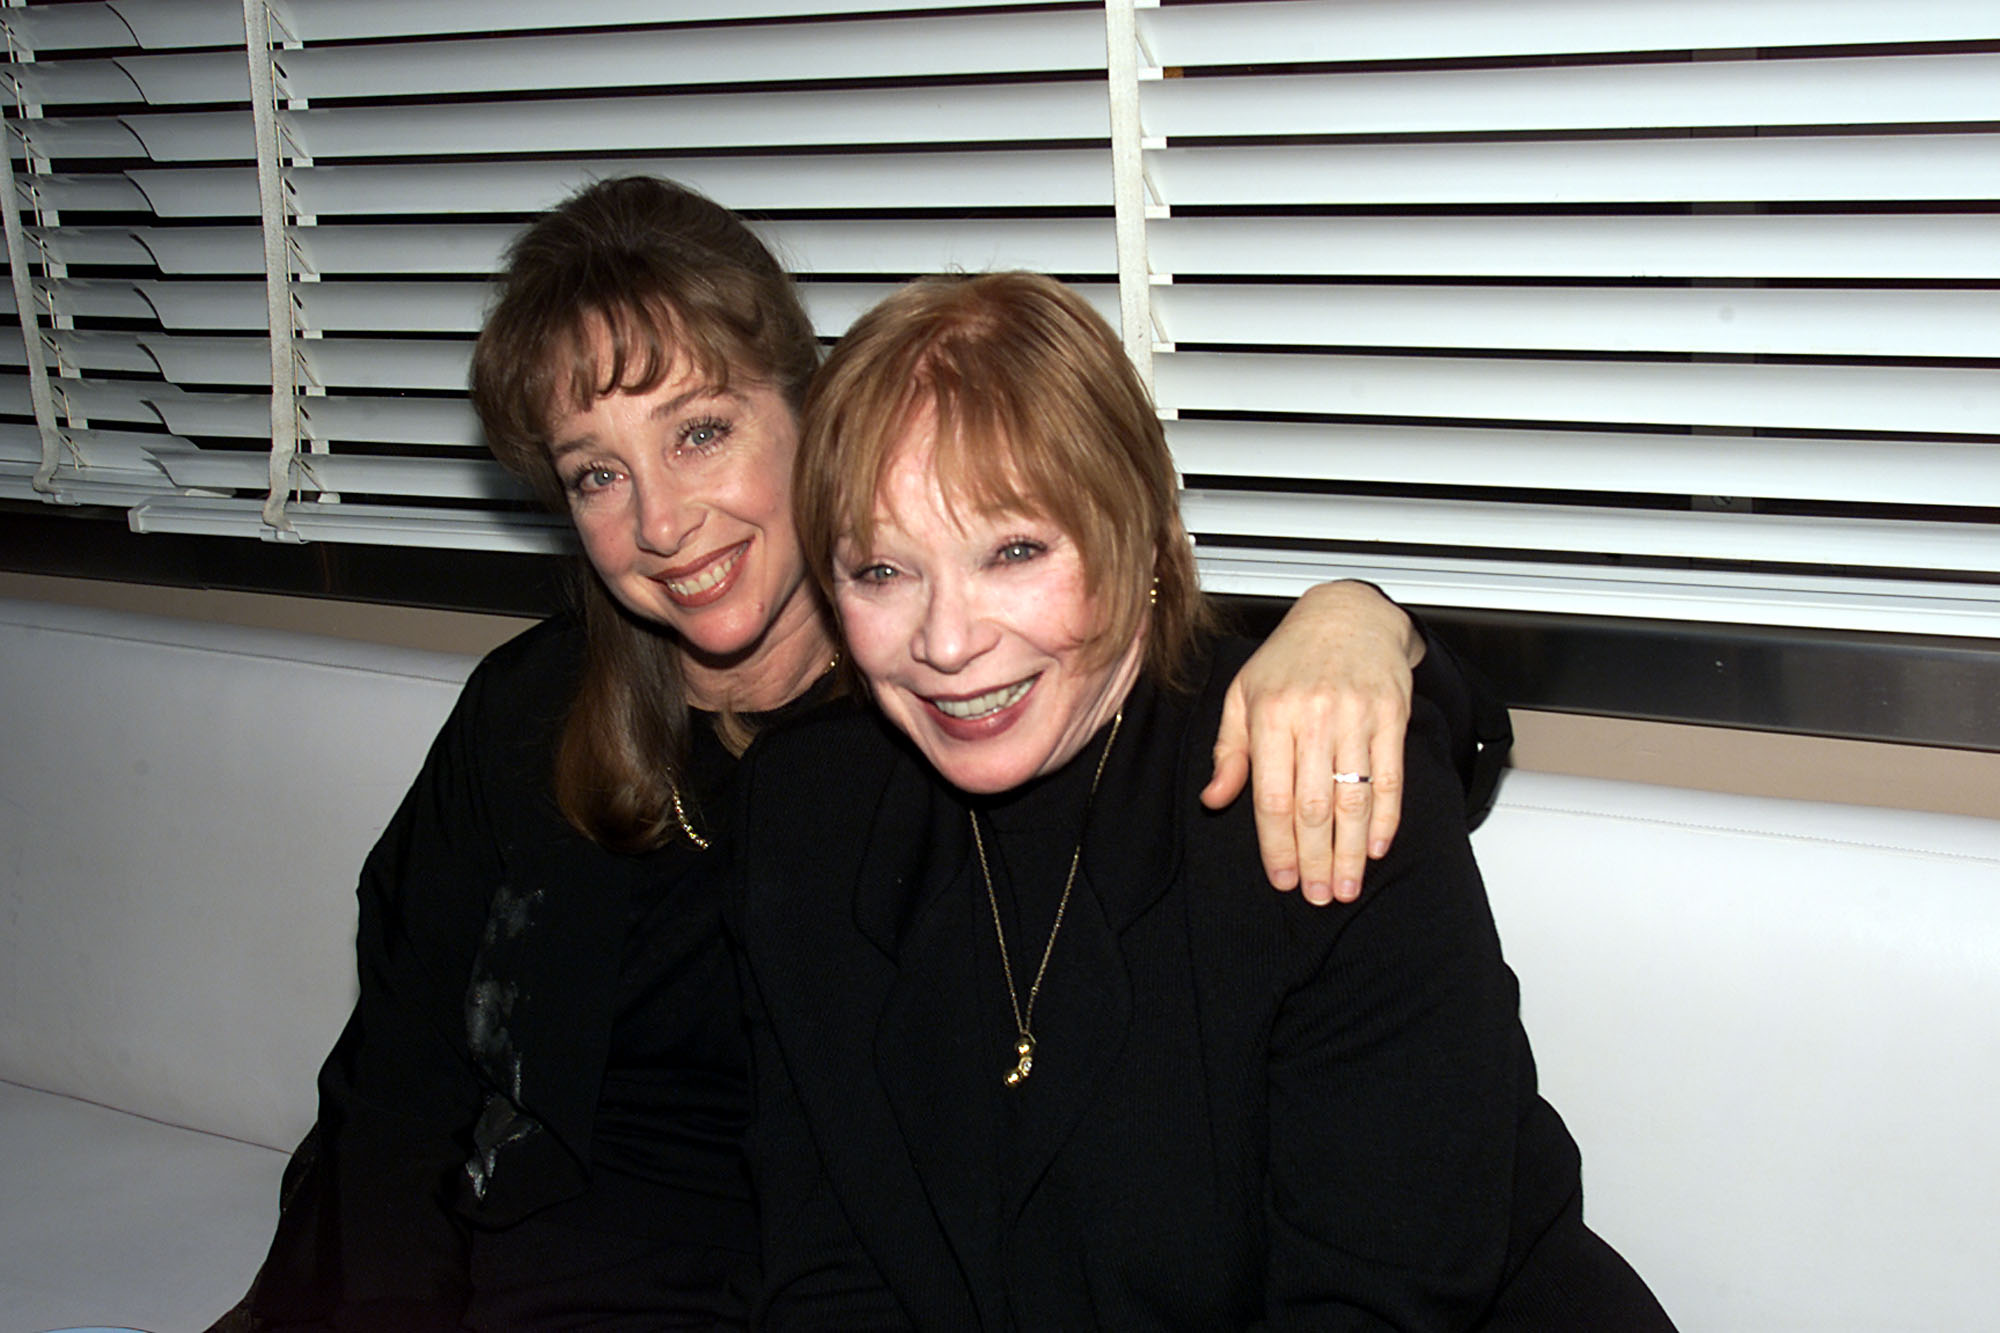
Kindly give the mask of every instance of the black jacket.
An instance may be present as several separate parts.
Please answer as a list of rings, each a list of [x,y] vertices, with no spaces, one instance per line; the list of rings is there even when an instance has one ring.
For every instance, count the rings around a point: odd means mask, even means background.
[[[667,1227],[708,1242],[754,1249],[754,1229],[738,1141],[748,1110],[747,1059],[720,905],[727,878],[694,866],[699,855],[682,844],[640,858],[610,853],[569,827],[548,792],[552,754],[582,661],[583,632],[572,620],[555,619],[498,648],[473,672],[403,803],[367,859],[359,882],[358,1005],[319,1076],[319,1122],[287,1171],[283,1217],[249,1304],[264,1325],[395,1330],[458,1327],[475,1295],[478,1247],[559,1206],[587,1207],[600,1103],[638,902],[659,900],[687,949],[672,961],[678,982],[702,989],[678,1034],[706,1050],[703,1116],[718,1123],[714,1145],[691,1148],[693,1173],[714,1177],[713,1200],[697,1189],[696,1217],[653,1219],[636,1196],[631,1231]],[[502,1268],[518,1269],[539,1247],[517,1237]]]
[[[1211,815],[1197,803],[1224,689],[1245,651],[1234,645],[1195,672],[1206,686],[1193,698],[1138,686],[1094,804],[1075,889],[1037,1006],[1035,1070],[1022,1089],[1000,1087],[1013,1035],[963,804],[876,718],[835,718],[765,740],[744,775],[742,818],[761,833],[740,860],[758,1098],[751,1152],[763,1213],[769,1328],[1662,1328],[1667,1322],[1634,1274],[1581,1225],[1578,1155],[1558,1116],[1536,1094],[1533,1065],[1472,856],[1450,729],[1435,708],[1420,702],[1408,744],[1402,829],[1356,905],[1314,908],[1263,884],[1247,802]]]

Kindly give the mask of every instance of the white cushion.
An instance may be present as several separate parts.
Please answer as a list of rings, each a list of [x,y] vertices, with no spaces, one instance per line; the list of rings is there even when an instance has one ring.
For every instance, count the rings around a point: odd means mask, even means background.
[[[312,1123],[315,1073],[353,1002],[355,878],[365,853],[398,803],[471,664],[469,659],[298,635],[18,601],[0,601],[0,906],[0,1078],[275,1147],[291,1147]]]
[[[1524,1015],[1547,1093],[1584,1149],[1586,1217],[1639,1268],[1684,1329],[1744,1333],[1977,1329],[1992,1326],[2000,1301],[1993,1188],[2000,1179],[2000,1139],[1989,1123],[2000,1104],[2000,821],[1745,797],[1527,773],[1508,774],[1495,813],[1475,839],[1507,953],[1521,979]]]
[[[253,1279],[275,1224],[284,1155],[267,1148],[178,1128],[105,1108],[0,1082],[0,1329],[18,1333],[88,1324],[124,1325],[164,1333],[197,1333],[240,1299]]]

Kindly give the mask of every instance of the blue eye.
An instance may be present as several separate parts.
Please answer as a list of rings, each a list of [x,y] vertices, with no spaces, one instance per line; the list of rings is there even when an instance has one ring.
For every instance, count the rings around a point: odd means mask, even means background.
[[[688,422],[682,429],[679,443],[681,448],[705,454],[718,446],[729,432],[728,423],[710,417]]]
[[[579,495],[586,495],[606,488],[616,483],[619,478],[617,471],[608,467],[596,466],[582,469],[571,476],[568,486],[572,493]]]
[[[1031,560],[1045,552],[1046,548],[1042,543],[1027,539],[1016,539],[1003,544],[996,553],[999,561],[1003,563],[1019,563]]]

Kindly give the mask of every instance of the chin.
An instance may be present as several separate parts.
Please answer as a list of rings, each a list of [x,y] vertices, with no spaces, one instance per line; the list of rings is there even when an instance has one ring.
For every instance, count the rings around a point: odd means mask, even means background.
[[[1001,755],[968,754],[963,743],[942,742],[926,749],[926,756],[942,777],[961,790],[972,794],[989,795],[1007,792],[1028,782],[1038,775],[1042,765],[1027,758],[1013,758]]]

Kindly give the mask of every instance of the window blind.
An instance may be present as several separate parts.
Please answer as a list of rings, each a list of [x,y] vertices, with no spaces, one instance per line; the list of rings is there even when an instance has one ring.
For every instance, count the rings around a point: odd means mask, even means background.
[[[89,0],[0,8],[9,47],[13,302],[25,336],[0,351],[0,496],[123,505],[137,530],[525,550],[560,547],[564,525],[536,513],[486,458],[463,393],[467,358],[500,249],[525,220],[589,178],[636,170],[675,176],[747,214],[798,274],[817,327],[829,339],[897,280],[940,268],[1032,267],[1070,279],[1125,329],[1166,415],[1207,582],[1219,591],[1290,593],[1327,576],[1362,575],[1415,604],[1997,637],[2000,621],[2000,11],[1982,0],[1630,0],[1614,6],[1580,0],[1198,0],[1169,4],[723,3],[718,0],[273,0],[260,42],[240,0]],[[275,427],[265,231],[279,232],[278,419],[300,439],[270,507]],[[254,100],[260,67],[272,85],[264,190]]]

